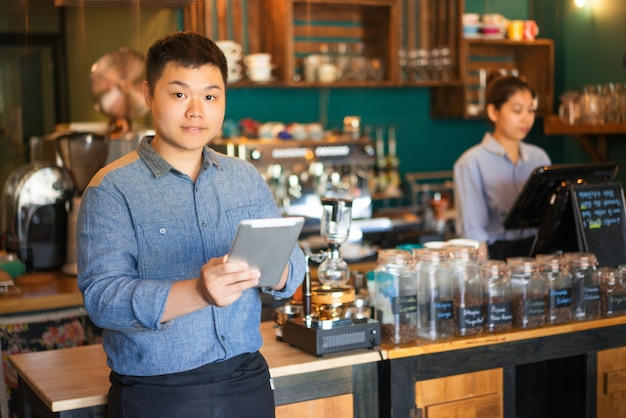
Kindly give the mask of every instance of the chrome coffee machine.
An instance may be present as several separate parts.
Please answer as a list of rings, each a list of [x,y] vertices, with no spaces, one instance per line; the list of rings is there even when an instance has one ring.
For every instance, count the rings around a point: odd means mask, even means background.
[[[216,139],[209,145],[220,152],[246,160],[252,163],[264,177],[272,192],[279,208],[287,215],[319,219],[322,208],[320,196],[347,198],[353,200],[352,213],[353,218],[369,219],[372,215],[372,202],[369,185],[370,178],[375,162],[375,147],[369,138],[354,139],[351,135],[344,134],[329,137],[324,140],[314,140],[248,139],[244,138],[230,139]]]
[[[29,271],[48,270],[59,268],[65,262],[67,229],[68,205],[74,189],[73,182],[65,170],[48,162],[31,162],[20,166],[11,173],[4,186],[1,202],[1,235],[4,249],[11,253],[16,253]]]

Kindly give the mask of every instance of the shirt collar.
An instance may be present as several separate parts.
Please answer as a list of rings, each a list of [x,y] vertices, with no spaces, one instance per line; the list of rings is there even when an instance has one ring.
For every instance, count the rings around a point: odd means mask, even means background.
[[[499,142],[496,140],[490,132],[486,132],[482,140],[482,144],[488,152],[498,156],[508,158],[506,152]],[[529,161],[529,157],[527,149],[527,145],[522,141],[519,142],[520,160],[525,163]]]
[[[157,178],[171,171],[177,173],[181,173],[177,170],[161,157],[150,145],[155,136],[149,135],[143,138],[140,143],[137,150],[140,156],[152,173]],[[207,170],[210,166],[214,166],[217,168],[222,168],[217,158],[216,152],[205,145],[203,149],[203,162],[201,172]]]

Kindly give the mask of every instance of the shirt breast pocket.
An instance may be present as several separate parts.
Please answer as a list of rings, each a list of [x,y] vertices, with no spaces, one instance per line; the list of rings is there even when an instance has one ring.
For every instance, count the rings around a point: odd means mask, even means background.
[[[150,223],[139,225],[138,230],[139,255],[138,266],[140,275],[145,278],[169,278],[178,277],[181,273],[185,271],[185,262],[189,260],[189,249],[186,230],[183,223],[175,222],[166,222],[162,223]]]

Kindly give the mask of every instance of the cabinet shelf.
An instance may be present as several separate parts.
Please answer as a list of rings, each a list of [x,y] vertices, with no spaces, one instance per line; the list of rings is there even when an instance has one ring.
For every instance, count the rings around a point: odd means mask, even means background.
[[[511,41],[507,39],[495,39],[473,38],[462,40],[462,58],[461,62],[462,86],[446,86],[433,89],[431,97],[431,113],[433,117],[460,117],[468,119],[480,117],[484,119],[486,81],[490,73],[495,72],[518,75],[525,78],[529,85],[537,91],[538,95],[537,116],[549,115],[552,111],[554,90],[554,44],[552,40],[546,39],[539,39],[532,41]]]

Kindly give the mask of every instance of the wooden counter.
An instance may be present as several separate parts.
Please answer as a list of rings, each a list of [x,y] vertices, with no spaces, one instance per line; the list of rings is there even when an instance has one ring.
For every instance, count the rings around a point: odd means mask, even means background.
[[[0,294],[0,315],[22,313],[81,306],[83,305],[83,300],[82,295],[77,286],[77,278],[72,276],[67,276],[60,272],[51,272],[32,274],[28,274],[17,277],[14,281],[18,292],[10,292],[7,294]]]
[[[81,347],[14,355],[9,359],[19,374],[20,386],[20,395],[24,396],[32,408],[43,415],[91,408],[102,409],[106,405],[109,386],[108,378],[110,370],[106,364],[106,356],[101,344]],[[334,384],[341,383],[337,379],[353,366],[358,365],[374,364],[381,360],[381,353],[365,349],[327,355],[323,358],[318,358],[275,339],[275,330],[272,322],[263,322],[260,327],[265,342],[261,350],[269,365],[271,377],[275,379],[275,394],[277,405],[319,396],[320,388],[312,387],[306,392],[303,387],[315,381],[317,375],[323,375],[333,379]],[[328,389],[336,391],[337,387],[328,383]],[[301,382],[294,386],[294,378]]]

